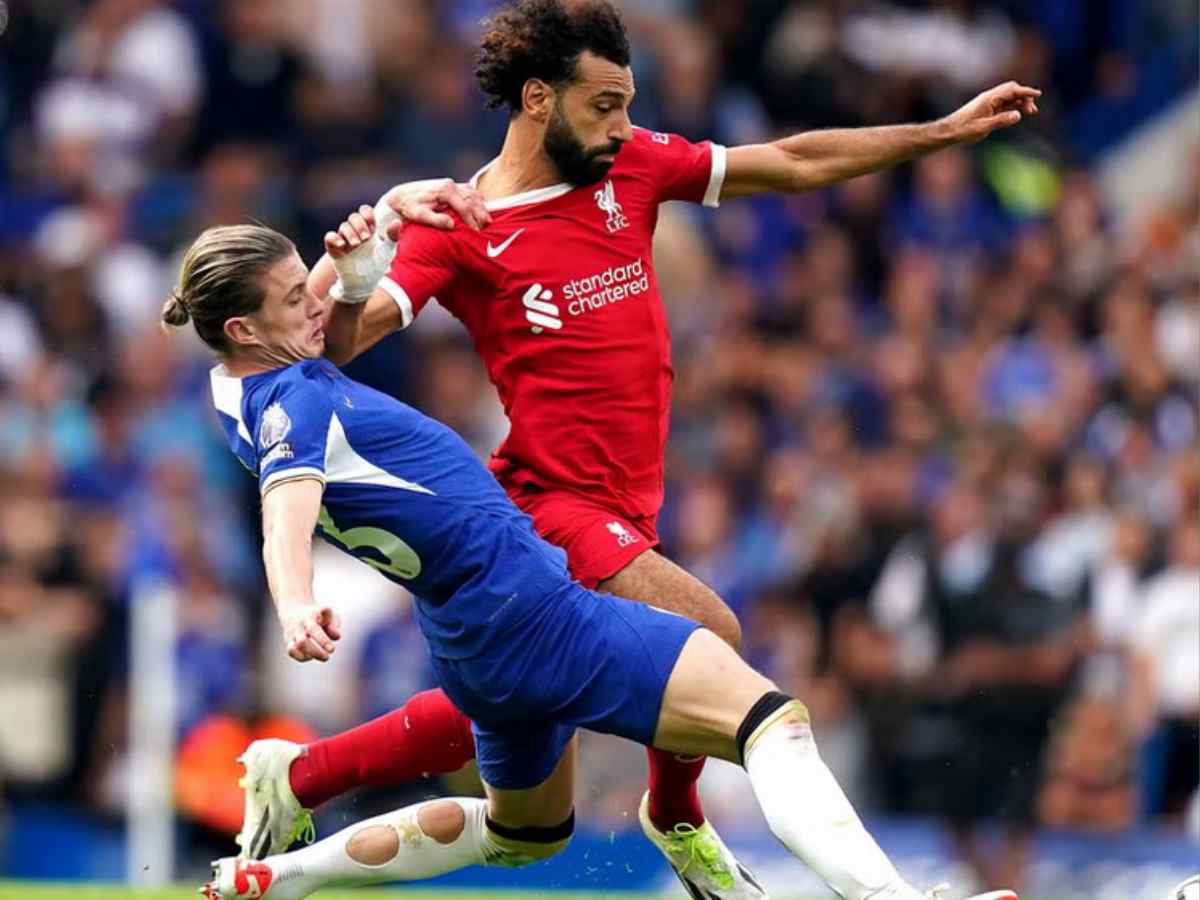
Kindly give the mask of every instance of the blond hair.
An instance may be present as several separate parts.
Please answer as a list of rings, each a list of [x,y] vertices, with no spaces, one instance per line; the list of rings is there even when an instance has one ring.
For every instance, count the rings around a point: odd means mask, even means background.
[[[186,252],[181,266],[179,285],[164,304],[161,316],[164,327],[182,327],[191,320],[199,337],[217,353],[226,353],[230,346],[223,327],[228,319],[255,313],[265,298],[261,278],[269,267],[295,251],[295,246],[286,236],[262,225],[214,226],[201,233]]]

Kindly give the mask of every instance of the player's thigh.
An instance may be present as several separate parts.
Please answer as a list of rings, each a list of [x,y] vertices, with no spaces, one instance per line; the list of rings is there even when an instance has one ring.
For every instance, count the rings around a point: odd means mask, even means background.
[[[552,772],[546,780],[534,787],[525,789],[510,789],[496,788],[484,781],[489,807],[489,817],[499,824],[513,829],[526,828],[550,828],[562,824],[572,814],[578,742],[577,735],[567,745]]]
[[[613,576],[600,583],[599,590],[667,610],[700,623],[737,650],[741,644],[741,629],[736,617],[719,595],[699,579],[658,552],[647,549]]]
[[[737,731],[753,707],[764,695],[777,689],[773,682],[753,669],[729,646],[707,630],[697,630],[687,641],[669,677],[660,710],[653,746],[680,754],[717,757],[738,763]]]

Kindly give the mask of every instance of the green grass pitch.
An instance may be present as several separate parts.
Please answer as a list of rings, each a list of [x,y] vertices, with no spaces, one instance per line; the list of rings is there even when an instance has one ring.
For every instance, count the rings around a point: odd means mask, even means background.
[[[160,890],[138,891],[122,886],[99,886],[86,884],[66,885],[49,885],[27,882],[0,882],[0,900],[198,900],[195,886]],[[490,891],[425,891],[400,889],[372,890],[321,891],[315,896],[323,900],[613,900],[613,894],[574,892],[541,893]],[[662,895],[623,893],[616,895],[622,900],[662,900]]]
[[[322,891],[315,895],[320,900],[677,900],[683,894],[605,893],[565,891],[548,892],[506,891],[412,890],[398,888],[379,890],[336,890]],[[34,882],[0,882],[0,900],[198,900],[195,886],[145,891],[137,891],[121,885],[70,884],[56,885]],[[806,897],[774,897],[773,900],[824,900],[833,895],[817,896],[810,895]],[[1029,900],[1049,900],[1049,898],[1029,898]]]

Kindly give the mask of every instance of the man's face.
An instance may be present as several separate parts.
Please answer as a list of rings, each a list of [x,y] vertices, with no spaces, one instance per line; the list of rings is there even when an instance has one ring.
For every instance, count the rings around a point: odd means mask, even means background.
[[[556,102],[547,123],[543,142],[545,150],[565,181],[576,186],[588,185],[603,179],[611,168],[621,147],[633,137],[628,111],[634,96],[632,71],[586,51],[579,58],[576,79],[556,93]]]
[[[260,348],[254,355],[264,355],[273,362],[288,364],[307,359],[315,359],[323,355],[325,340],[323,328],[324,305],[307,286],[308,270],[297,254],[293,253],[274,264],[262,276],[264,299],[260,310],[244,318],[253,336],[250,346]]]

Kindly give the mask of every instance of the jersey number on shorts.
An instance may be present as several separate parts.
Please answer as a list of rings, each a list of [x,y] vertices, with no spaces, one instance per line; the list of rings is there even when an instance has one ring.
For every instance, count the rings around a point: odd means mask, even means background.
[[[394,534],[379,528],[365,526],[351,528],[343,532],[335,525],[326,508],[322,505],[318,522],[324,532],[353,552],[362,548],[371,548],[384,557],[387,563],[368,556],[358,556],[362,561],[381,571],[403,579],[413,579],[419,575],[422,568],[420,558],[410,545]]]

